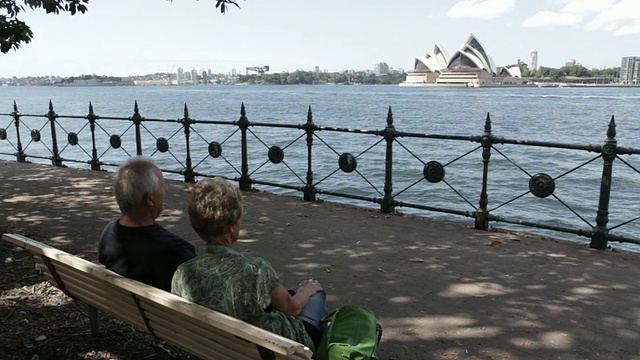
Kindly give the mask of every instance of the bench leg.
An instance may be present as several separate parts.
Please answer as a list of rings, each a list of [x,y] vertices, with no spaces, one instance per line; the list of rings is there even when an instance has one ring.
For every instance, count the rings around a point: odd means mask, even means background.
[[[93,336],[97,336],[100,335],[100,328],[99,313],[97,308],[91,305],[87,305],[89,306],[89,311],[90,321],[91,331]]]
[[[274,360],[276,359],[275,354],[274,352],[263,347],[259,345],[256,345],[258,349],[261,359],[262,360]]]

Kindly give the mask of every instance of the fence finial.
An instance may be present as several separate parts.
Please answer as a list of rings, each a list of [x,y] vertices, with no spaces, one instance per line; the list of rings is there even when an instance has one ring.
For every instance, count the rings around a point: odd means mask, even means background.
[[[138,105],[137,100],[135,100],[134,105],[134,114],[138,114],[139,113],[139,109]]]
[[[49,100],[49,111],[52,112],[53,110],[52,100]]]
[[[18,113],[16,112],[18,112],[16,101],[14,100],[13,104],[14,112]]]
[[[184,105],[184,117],[185,119],[189,118],[189,114],[187,104],[186,102]]]
[[[391,106],[389,106],[387,116],[387,126],[390,127],[393,125],[393,115],[392,111]]]
[[[245,116],[246,114],[244,102],[242,102],[241,105],[241,116]]]
[[[308,110],[307,117],[307,121],[308,123],[312,122],[312,112],[311,105],[309,105]]]
[[[485,125],[484,129],[485,133],[491,133],[491,123],[490,114],[491,113],[487,112],[486,120],[485,121]]]
[[[615,122],[614,115],[612,115],[609,125],[608,124],[607,137],[609,139],[614,139],[616,135],[616,126]]]
[[[92,103],[90,100],[89,107],[89,113],[92,114],[94,113],[93,106],[92,107]]]

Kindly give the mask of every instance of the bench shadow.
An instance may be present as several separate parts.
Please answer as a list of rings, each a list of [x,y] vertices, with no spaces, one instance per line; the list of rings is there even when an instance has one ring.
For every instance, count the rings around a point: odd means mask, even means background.
[[[0,281],[0,318],[2,322],[0,329],[0,352],[6,360],[19,359],[113,359],[119,358],[134,359],[197,359],[189,354],[125,323],[107,314],[101,313],[101,332],[98,336],[91,333],[88,306],[65,295],[46,281],[35,269],[34,261],[27,251],[3,241],[0,244],[0,257],[6,261],[0,269],[1,276]]]

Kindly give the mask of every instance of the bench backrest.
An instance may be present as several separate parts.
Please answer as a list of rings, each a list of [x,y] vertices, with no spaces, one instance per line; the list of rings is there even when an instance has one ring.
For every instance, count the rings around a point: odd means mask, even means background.
[[[41,268],[47,280],[66,294],[133,325],[204,359],[269,359],[311,359],[312,351],[302,344],[254,326],[237,319],[204,307],[162,290],[119,275],[99,265],[20,235],[12,234],[3,234],[2,239],[26,249],[33,254],[37,266]]]

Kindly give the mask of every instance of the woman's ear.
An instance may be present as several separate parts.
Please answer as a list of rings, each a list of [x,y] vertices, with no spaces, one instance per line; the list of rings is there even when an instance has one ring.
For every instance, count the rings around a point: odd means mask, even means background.
[[[234,241],[238,239],[239,238],[240,228],[240,221],[238,221],[234,223],[229,225],[229,233]]]

